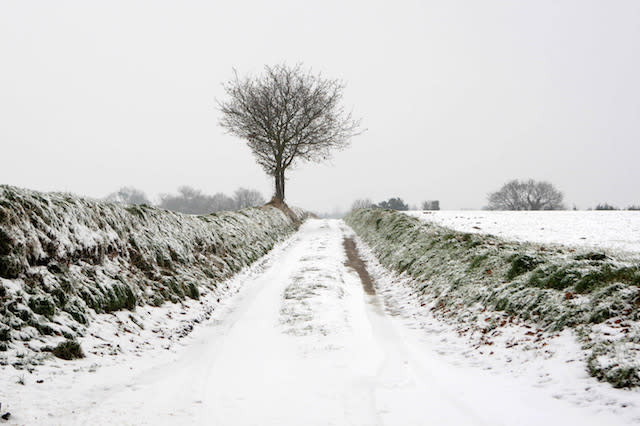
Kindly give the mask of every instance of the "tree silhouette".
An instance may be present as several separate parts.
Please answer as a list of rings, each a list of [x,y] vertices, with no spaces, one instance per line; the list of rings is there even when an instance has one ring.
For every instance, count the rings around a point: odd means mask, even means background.
[[[275,181],[275,199],[281,202],[285,200],[285,171],[299,161],[322,161],[328,158],[333,150],[345,148],[349,143],[350,138],[358,134],[360,122],[352,117],[341,105],[344,84],[338,80],[325,78],[302,69],[301,65],[291,66],[283,65],[267,66],[261,76],[240,78],[234,69],[234,79],[222,85],[228,98],[218,103],[222,116],[219,123],[229,133],[246,140],[258,163]]]
[[[486,209],[493,210],[560,210],[564,209],[563,200],[563,194],[551,184],[547,182],[540,182],[530,179],[526,181],[513,180],[507,183],[499,190],[489,194],[488,199],[489,203]]]

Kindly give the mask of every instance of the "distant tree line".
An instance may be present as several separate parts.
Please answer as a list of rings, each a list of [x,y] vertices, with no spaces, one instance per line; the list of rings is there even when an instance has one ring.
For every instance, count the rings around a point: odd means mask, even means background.
[[[530,179],[521,181],[516,179],[506,183],[498,190],[488,194],[488,205],[484,208],[488,210],[512,210],[516,211],[531,210],[565,210],[564,197],[562,192],[549,182]],[[358,199],[352,203],[351,210],[370,208],[380,208],[404,211],[409,209],[408,205],[399,197],[394,197],[376,204],[370,198]],[[423,202],[421,206],[422,210],[440,210],[440,200],[428,200]],[[606,202],[598,204],[595,208],[587,210],[622,210]],[[640,211],[640,205],[630,205],[625,209],[631,211]],[[417,210],[416,206],[412,205],[411,210]],[[574,204],[573,210],[577,210]]]
[[[393,197],[376,204],[367,198],[363,199],[358,199],[353,202],[351,208],[352,212],[354,210],[370,208],[376,208],[389,209],[401,211],[406,211],[410,209],[408,205],[401,197]],[[439,200],[430,200],[422,202],[422,210],[440,210]],[[417,209],[414,205],[411,209]]]
[[[623,210],[619,208],[606,202],[604,203],[599,204],[593,209],[595,210],[604,211]],[[640,209],[640,205],[631,205],[626,208],[626,210],[633,211],[639,211]]]
[[[435,211],[440,210],[440,205],[439,200],[427,200],[429,201],[424,201],[422,205],[422,210],[428,210]]]
[[[265,205],[265,199],[259,191],[251,189],[241,188],[237,189],[231,197],[221,192],[211,195],[205,194],[201,191],[188,186],[180,186],[178,190],[177,194],[161,194],[158,207],[173,211],[190,214],[207,214],[218,211],[233,210],[256,206]],[[152,203],[143,191],[132,187],[124,187],[104,198],[107,201],[123,204],[141,204],[152,205]]]

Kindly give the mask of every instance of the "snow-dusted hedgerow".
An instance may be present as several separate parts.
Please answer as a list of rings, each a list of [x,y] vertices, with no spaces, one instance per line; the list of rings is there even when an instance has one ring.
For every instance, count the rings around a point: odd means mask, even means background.
[[[568,247],[506,241],[493,236],[458,232],[393,211],[367,208],[350,213],[345,220],[365,242],[370,245],[383,265],[400,273],[409,274],[426,307],[440,314],[444,318],[461,322],[475,320],[478,312],[485,309],[515,315],[526,320],[536,321],[546,330],[559,330],[572,326],[589,353],[587,367],[591,374],[618,387],[640,386],[640,266],[636,260],[619,258],[608,253]],[[487,328],[500,326],[489,321]]]
[[[128,206],[84,199],[68,194],[48,194],[0,185],[0,352],[40,335],[56,335],[72,339],[83,334],[93,312],[101,313],[133,308],[146,304],[160,305],[165,301],[178,301],[186,297],[198,298],[202,289],[215,291],[216,285],[267,253],[276,243],[295,231],[297,222],[274,207],[249,208],[234,212],[221,212],[204,216],[191,216],[145,206]]]

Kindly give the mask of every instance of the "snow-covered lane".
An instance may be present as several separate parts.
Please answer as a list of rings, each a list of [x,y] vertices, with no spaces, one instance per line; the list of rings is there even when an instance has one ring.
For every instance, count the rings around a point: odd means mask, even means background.
[[[72,380],[62,393],[47,393],[47,403],[54,416],[25,423],[68,424],[187,424],[232,425],[485,425],[617,424],[604,417],[599,418],[565,401],[560,401],[538,389],[529,389],[507,377],[491,375],[476,369],[453,365],[444,357],[435,353],[420,337],[420,330],[409,329],[397,318],[386,315],[381,298],[365,294],[356,271],[345,265],[344,238],[353,234],[343,222],[332,220],[309,220],[264,270],[247,281],[239,293],[227,302],[228,311],[199,326],[176,353],[145,357],[92,372],[68,373]]]

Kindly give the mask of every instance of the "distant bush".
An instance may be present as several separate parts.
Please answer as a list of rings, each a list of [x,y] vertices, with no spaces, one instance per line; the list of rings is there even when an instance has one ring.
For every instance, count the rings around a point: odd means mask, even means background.
[[[618,208],[614,206],[607,203],[603,203],[605,204],[598,204],[595,208],[595,210],[608,210],[610,211],[615,210],[619,210]]]
[[[632,211],[640,211],[640,205],[632,205],[628,207],[627,206],[627,210]]]
[[[389,209],[401,211],[406,211],[408,210],[408,206],[401,198],[397,197],[395,198],[390,198],[389,200],[380,202],[377,206],[384,209]]]

